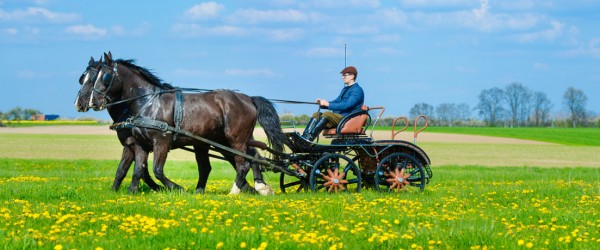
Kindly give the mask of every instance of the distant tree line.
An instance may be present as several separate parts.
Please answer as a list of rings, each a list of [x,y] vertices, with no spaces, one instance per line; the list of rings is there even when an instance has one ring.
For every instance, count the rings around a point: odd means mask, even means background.
[[[600,117],[592,112],[586,109],[587,97],[582,90],[570,87],[563,93],[562,105],[566,111],[565,115],[551,114],[551,110],[554,106],[545,93],[540,91],[533,91],[521,83],[515,82],[502,88],[496,87],[482,90],[478,96],[478,104],[472,108],[467,103],[444,103],[434,106],[424,102],[415,104],[409,110],[409,119],[411,124],[420,115],[427,115],[430,125],[439,126],[480,126],[503,127],[600,127]],[[280,115],[284,124],[304,126],[311,117],[305,114],[297,116],[288,113]],[[391,126],[396,117],[383,117],[376,123],[382,126]],[[418,122],[423,124],[423,119]],[[476,115],[472,116],[474,111]]]
[[[508,85],[503,89],[496,87],[482,90],[478,97],[478,105],[471,110],[467,104],[442,103],[435,107],[426,103],[415,104],[409,111],[411,120],[421,114],[427,115],[431,124],[441,126],[485,126],[496,127],[500,126],[507,127],[544,127],[548,126],[563,127],[600,127],[600,119],[591,111],[586,110],[587,97],[583,91],[572,87],[568,88],[563,95],[563,105],[569,116],[552,118],[550,111],[554,105],[543,92],[531,90],[521,83],[516,82]],[[477,112],[479,119],[475,119],[471,115],[472,110]]]
[[[18,107],[16,107],[6,112],[4,112],[0,111],[0,125],[1,127],[3,125],[2,121],[9,121],[7,122],[15,121],[19,122],[22,120],[30,120],[35,116],[42,114],[43,113],[38,110],[25,108]]]

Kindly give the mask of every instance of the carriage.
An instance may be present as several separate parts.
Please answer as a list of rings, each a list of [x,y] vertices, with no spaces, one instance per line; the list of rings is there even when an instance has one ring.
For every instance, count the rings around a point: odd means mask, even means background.
[[[331,140],[329,144],[314,143],[304,139],[297,131],[283,132],[278,116],[271,100],[258,96],[249,96],[229,90],[209,90],[178,88],[164,83],[145,68],[135,65],[132,60],[112,60],[112,54],[104,54],[105,62],[90,60],[88,67],[80,79],[81,86],[75,105],[79,111],[107,109],[115,122],[113,126],[124,148],[122,159],[116,174],[113,190],[117,190],[135,157],[135,167],[129,192],[136,192],[141,178],[155,190],[161,188],[149,177],[147,163],[149,153],[154,152],[153,170],[155,176],[169,189],[183,188],[166,177],[163,170],[169,150],[179,148],[194,152],[198,166],[199,176],[196,192],[203,193],[211,170],[209,158],[214,157],[229,161],[236,171],[236,179],[231,193],[238,193],[239,189],[250,186],[245,178],[251,168],[254,174],[256,191],[266,195],[273,192],[262,179],[262,171],[280,172],[280,188],[283,193],[308,191],[319,192],[359,192],[363,188],[369,188],[379,191],[396,191],[409,189],[422,190],[432,177],[429,157],[416,143],[417,134],[427,127],[427,117],[421,116],[415,120],[414,143],[393,138],[408,127],[408,119],[402,117],[393,121],[391,140],[374,140],[372,134],[375,126],[384,111],[383,107],[365,107],[344,117],[336,128],[323,130],[323,135]],[[266,132],[270,146],[254,140],[252,133],[257,121]],[[395,124],[400,118],[406,125],[399,131],[395,132]],[[271,157],[261,157],[256,148],[260,148],[269,152]],[[423,118],[426,124],[417,132],[417,122]],[[379,114],[373,123],[370,113],[378,110]],[[210,150],[220,153],[223,157],[208,153]],[[371,135],[365,134],[370,127]],[[284,146],[292,152],[287,153]]]
[[[312,143],[301,137],[297,131],[287,132],[288,146],[292,152],[281,157],[283,161],[275,163],[284,167],[276,169],[281,171],[279,183],[282,193],[310,191],[317,192],[338,192],[342,191],[359,192],[363,188],[369,188],[379,191],[398,191],[410,188],[423,190],[432,176],[430,165],[430,160],[425,152],[415,144],[417,135],[427,127],[427,117],[421,115],[415,119],[414,143],[401,140],[394,140],[394,136],[408,128],[408,118],[402,117],[393,120],[391,140],[374,140],[372,134],[375,126],[384,111],[384,107],[375,107],[369,108],[364,105],[362,110],[354,112],[343,118],[337,128],[327,129],[322,132],[323,136],[331,140],[330,144]],[[405,125],[401,130],[395,133],[395,125],[398,120],[403,120]],[[369,111],[380,111],[373,123]],[[424,119],[424,126],[417,131],[417,121]],[[366,134],[370,128],[370,135]],[[276,154],[280,152],[271,152]]]

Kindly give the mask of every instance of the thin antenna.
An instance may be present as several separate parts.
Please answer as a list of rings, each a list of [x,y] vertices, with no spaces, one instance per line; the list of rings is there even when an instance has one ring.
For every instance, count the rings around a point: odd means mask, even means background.
[[[346,47],[347,47],[345,43],[344,48],[344,69],[346,66]]]

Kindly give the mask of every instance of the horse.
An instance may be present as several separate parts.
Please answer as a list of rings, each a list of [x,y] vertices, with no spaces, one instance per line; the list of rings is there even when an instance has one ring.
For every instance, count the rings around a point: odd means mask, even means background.
[[[134,126],[132,130],[138,142],[144,142],[142,148],[147,154],[140,154],[139,160],[146,160],[149,152],[154,151],[154,161],[153,170],[156,177],[169,189],[182,189],[182,187],[168,179],[163,172],[169,149],[186,146],[193,146],[198,164],[199,177],[196,189],[196,193],[203,192],[211,169],[208,152],[210,147],[207,143],[181,134],[176,131],[185,131],[194,135],[224,146],[235,152],[228,152],[217,149],[235,166],[236,178],[230,194],[237,194],[249,187],[245,177],[251,166],[253,168],[255,180],[255,189],[264,195],[274,193],[262,178],[262,173],[256,164],[251,164],[241,153],[248,155],[256,155],[256,150],[248,144],[254,140],[252,134],[257,121],[265,130],[269,143],[274,151],[281,152],[286,138],[279,123],[279,118],[272,103],[263,97],[247,95],[228,90],[217,90],[200,93],[188,93],[178,94],[179,89],[164,83],[147,69],[136,65],[133,60],[112,60],[112,53],[104,54],[105,63],[101,68],[95,82],[89,105],[96,110],[102,110],[119,98],[128,104],[134,121],[158,125],[153,127]],[[174,131],[160,129],[164,126],[178,129]]]
[[[136,151],[140,151],[130,129],[117,129],[117,135],[119,140],[123,147],[121,159],[116,172],[114,181],[111,190],[118,191],[135,157]],[[81,86],[74,103],[75,107],[78,112],[87,112],[89,109],[89,101],[95,80],[102,64],[102,58],[97,62],[91,56],[88,66],[81,76],[79,80]],[[129,110],[126,104],[121,104],[115,105],[107,108],[109,114],[114,123],[122,122],[130,116]],[[160,186],[150,177],[146,161],[139,168],[141,177],[148,186],[154,190],[159,190]],[[132,181],[128,192],[136,192],[139,185]],[[134,180],[140,180],[136,177],[133,177]]]

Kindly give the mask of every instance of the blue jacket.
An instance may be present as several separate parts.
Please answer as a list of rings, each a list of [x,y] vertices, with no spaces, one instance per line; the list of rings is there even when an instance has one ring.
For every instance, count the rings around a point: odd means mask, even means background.
[[[364,102],[364,94],[363,90],[358,83],[354,83],[353,85],[349,86],[345,86],[342,90],[340,94],[335,100],[329,101],[329,105],[328,109],[343,116],[345,116],[356,110],[360,110]]]

